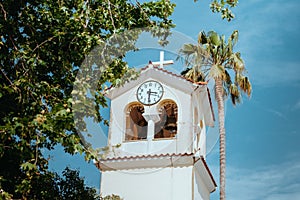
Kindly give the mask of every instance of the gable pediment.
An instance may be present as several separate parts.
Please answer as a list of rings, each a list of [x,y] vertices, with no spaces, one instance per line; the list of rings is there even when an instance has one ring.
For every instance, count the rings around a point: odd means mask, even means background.
[[[192,93],[192,92],[200,86],[205,85],[207,84],[203,82],[195,83],[187,79],[182,76],[178,75],[153,65],[150,64],[144,68],[141,69],[141,72],[139,77],[135,80],[126,83],[122,86],[117,88],[111,88],[107,90],[105,94],[108,98],[113,99],[127,92],[136,87],[142,83],[150,79],[158,81],[173,88],[181,91],[188,94]]]

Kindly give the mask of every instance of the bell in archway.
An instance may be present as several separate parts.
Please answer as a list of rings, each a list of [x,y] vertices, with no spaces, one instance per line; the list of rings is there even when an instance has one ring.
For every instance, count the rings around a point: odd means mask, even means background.
[[[171,132],[176,132],[177,130],[177,125],[176,123],[177,121],[174,115],[173,116],[169,116],[168,115],[167,120],[165,124],[164,129],[165,129]]]

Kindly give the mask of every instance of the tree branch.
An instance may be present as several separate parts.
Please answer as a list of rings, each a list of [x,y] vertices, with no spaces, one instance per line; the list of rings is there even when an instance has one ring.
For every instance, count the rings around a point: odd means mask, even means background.
[[[39,134],[37,133],[36,147],[35,150],[35,160],[34,165],[37,165],[38,159],[38,150],[39,138]]]
[[[3,71],[4,70],[0,68],[2,73],[7,80],[9,81],[10,85],[13,85],[12,81],[11,81]]]
[[[115,33],[116,29],[114,22],[113,16],[111,10],[110,2],[111,1],[107,0],[108,4],[108,8],[109,10],[110,16],[114,30]]]
[[[34,52],[40,47],[46,43],[50,41],[57,36],[53,36],[51,37],[39,44],[34,48],[32,52]]]
[[[7,21],[6,12],[3,5],[2,4],[1,2],[0,5],[0,6],[3,13],[4,19],[6,21]]]
[[[11,37],[11,35],[9,35],[9,38],[13,45],[15,50],[18,51],[18,49],[13,40]]]

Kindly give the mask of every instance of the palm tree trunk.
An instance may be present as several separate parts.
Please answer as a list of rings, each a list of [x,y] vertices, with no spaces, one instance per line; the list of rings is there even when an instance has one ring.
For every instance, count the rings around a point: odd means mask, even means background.
[[[225,180],[226,156],[225,129],[225,125],[224,106],[224,100],[222,79],[220,78],[216,78],[215,81],[215,91],[218,108],[219,131],[219,139],[220,163],[220,200],[225,200]]]

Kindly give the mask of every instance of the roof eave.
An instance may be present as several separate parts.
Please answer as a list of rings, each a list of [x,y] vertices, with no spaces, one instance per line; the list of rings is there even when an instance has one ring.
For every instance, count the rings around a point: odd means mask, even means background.
[[[207,82],[195,82],[180,75],[175,74],[166,70],[162,68],[157,67],[150,64],[145,67],[141,69],[141,73],[139,78],[130,82],[126,83],[122,86],[117,88],[115,87],[111,87],[104,91],[105,96],[109,98],[109,99],[113,99],[123,94],[127,91],[139,84],[144,80],[151,77],[155,78],[160,79],[159,77],[153,77],[152,74],[154,71],[155,73],[160,72],[173,78],[175,78],[179,81],[182,81],[183,84],[187,84],[185,85],[191,87],[185,87],[184,89],[188,91],[184,91],[189,93],[191,92],[197,87],[203,85],[207,85]],[[173,82],[168,80],[160,78],[162,79],[161,81],[169,82],[171,83]],[[177,88],[180,90],[183,90],[183,88]],[[124,89],[125,87],[126,85],[126,90]],[[160,74],[155,74],[158,75]]]

